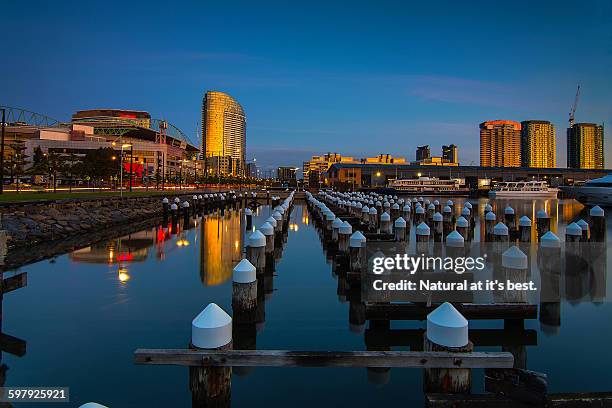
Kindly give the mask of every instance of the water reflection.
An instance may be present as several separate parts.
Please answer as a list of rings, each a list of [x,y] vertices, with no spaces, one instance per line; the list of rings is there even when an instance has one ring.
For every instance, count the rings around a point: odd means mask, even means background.
[[[208,286],[218,285],[231,279],[232,274],[232,270],[236,263],[240,261],[244,239],[244,233],[242,229],[242,211],[238,212],[231,211],[223,213],[219,212],[206,217],[201,221],[200,232],[200,274],[202,282]]]

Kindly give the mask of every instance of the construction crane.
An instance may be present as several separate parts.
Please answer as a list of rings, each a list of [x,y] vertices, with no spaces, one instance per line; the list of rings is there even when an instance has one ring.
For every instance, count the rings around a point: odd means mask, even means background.
[[[574,119],[574,115],[579,101],[580,91],[580,85],[578,85],[575,97],[575,100],[569,114],[569,128],[573,128],[575,120]]]

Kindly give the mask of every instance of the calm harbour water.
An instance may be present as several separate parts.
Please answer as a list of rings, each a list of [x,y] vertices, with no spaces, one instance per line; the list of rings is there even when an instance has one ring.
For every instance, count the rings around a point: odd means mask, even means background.
[[[112,407],[191,407],[187,367],[139,366],[132,363],[135,348],[185,348],[189,342],[192,318],[212,301],[231,313],[231,270],[241,257],[247,235],[241,211],[204,216],[194,228],[175,235],[166,234],[162,228],[152,228],[6,273],[5,278],[17,272],[28,272],[28,286],[4,295],[2,303],[2,332],[27,342],[27,351],[21,358],[2,351],[2,364],[7,365],[5,386],[70,386],[71,403],[56,406],[76,406],[91,400]],[[348,312],[349,304],[340,300],[337,294],[338,283],[324,254],[319,237],[302,202],[298,201],[291,215],[290,230],[273,280],[274,290],[265,302],[265,324],[260,325],[256,340],[258,349],[303,350],[365,350],[364,334],[349,331]],[[392,369],[385,384],[373,384],[366,369],[292,368],[257,368],[245,376],[233,375],[232,406],[322,406],[423,405],[422,371],[417,369]],[[612,391],[612,380],[607,374],[609,345],[612,341],[612,308],[608,300],[612,288],[606,287],[604,298],[596,301],[587,293],[580,299],[561,303],[561,323],[557,330],[541,330],[538,320],[526,320],[525,328],[537,330],[537,345],[527,346],[527,369],[548,373],[550,392],[595,391]],[[563,237],[566,223],[587,216],[584,207],[573,200],[510,201],[518,216],[527,215],[533,220],[537,210],[545,207],[552,216],[552,231]],[[470,328],[502,328],[503,321],[471,321]],[[257,211],[253,224],[259,227],[270,215],[270,208],[265,206]],[[392,322],[392,328],[425,328],[425,322]],[[473,392],[483,392],[482,372],[474,373]],[[499,216],[508,200],[490,201]],[[472,200],[482,214],[486,199]],[[482,350],[501,350],[493,346],[476,348]],[[608,217],[608,238],[612,232],[612,223]],[[606,262],[606,278],[612,262]],[[457,198],[457,209],[465,199]],[[392,347],[403,351],[409,347]]]

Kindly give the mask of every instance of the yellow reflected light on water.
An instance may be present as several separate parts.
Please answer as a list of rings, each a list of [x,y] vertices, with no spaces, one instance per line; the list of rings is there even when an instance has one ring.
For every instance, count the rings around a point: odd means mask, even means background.
[[[127,271],[127,268],[119,268],[118,271],[118,278],[121,284],[125,284],[131,278]]]

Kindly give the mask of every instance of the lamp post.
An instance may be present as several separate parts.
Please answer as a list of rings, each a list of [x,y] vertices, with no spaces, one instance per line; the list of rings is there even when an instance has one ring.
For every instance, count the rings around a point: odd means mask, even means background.
[[[123,162],[124,148],[130,147],[133,145],[129,144],[123,144],[121,145],[120,166],[120,196],[122,199],[123,185]],[[115,142],[112,142],[112,145],[115,146]],[[131,177],[130,180],[131,182]]]
[[[5,109],[3,108],[1,109],[2,113],[1,134],[0,147],[0,194],[4,193],[3,192],[4,186],[4,166],[5,134]]]

